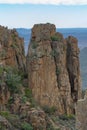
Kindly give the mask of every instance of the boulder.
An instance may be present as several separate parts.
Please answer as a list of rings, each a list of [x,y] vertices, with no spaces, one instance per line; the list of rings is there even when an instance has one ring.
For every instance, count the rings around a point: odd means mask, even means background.
[[[28,119],[29,123],[31,123],[34,129],[35,130],[46,130],[46,115],[43,110],[39,109],[41,108],[35,109],[37,108],[32,108],[28,113]]]

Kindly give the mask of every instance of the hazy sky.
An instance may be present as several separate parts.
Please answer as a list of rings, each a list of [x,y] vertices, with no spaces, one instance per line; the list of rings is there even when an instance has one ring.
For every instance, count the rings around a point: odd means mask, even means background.
[[[7,26],[10,28],[23,27],[27,28],[31,28],[35,23],[53,23],[59,28],[63,28],[82,27],[87,27],[87,0],[42,0],[21,0],[0,0],[0,25]]]

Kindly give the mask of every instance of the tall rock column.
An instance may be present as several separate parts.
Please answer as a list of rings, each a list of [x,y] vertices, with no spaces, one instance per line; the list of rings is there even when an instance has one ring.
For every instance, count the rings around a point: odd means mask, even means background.
[[[28,82],[29,86],[31,89],[35,100],[42,106],[46,106],[51,107],[53,106],[57,108],[58,112],[62,114],[66,113],[69,114],[74,112],[74,108],[72,106],[74,105],[74,101],[72,97],[71,85],[69,72],[68,67],[68,61],[67,55],[68,51],[68,44],[61,34],[60,33],[56,33],[56,29],[55,25],[51,24],[37,24],[36,26],[35,24],[32,30],[31,40],[29,46],[27,58],[27,62],[28,78]],[[78,91],[77,98],[78,98],[79,93],[79,89],[76,90]],[[77,73],[76,77],[79,81],[78,77],[78,73],[76,72]],[[78,82],[78,86],[79,88],[80,82],[76,81]],[[77,64],[78,68],[78,72],[79,70],[79,66]],[[79,54],[77,53],[76,53],[77,55]]]
[[[78,44],[78,42],[76,38],[74,37],[69,36],[66,40],[67,42],[67,66],[69,78],[70,83],[71,87],[71,92],[72,100],[73,98],[74,102],[78,102],[76,101],[81,98],[81,81],[80,70],[79,55],[79,50],[77,42]]]

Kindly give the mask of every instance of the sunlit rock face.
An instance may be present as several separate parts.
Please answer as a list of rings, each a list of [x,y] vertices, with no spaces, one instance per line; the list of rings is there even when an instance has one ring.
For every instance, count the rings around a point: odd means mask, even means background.
[[[25,58],[24,45],[24,41],[22,37],[21,39],[18,35],[18,34],[15,29],[11,30],[5,27],[1,26],[0,27],[0,65],[6,65],[14,67],[23,71],[25,71]]]
[[[87,130],[87,94],[85,98],[80,100],[77,102],[76,111],[76,129],[79,130]]]
[[[32,32],[31,39],[28,50],[27,59],[27,64],[28,80],[29,88],[31,88],[35,100],[42,106],[56,107],[58,111],[60,114],[64,114],[65,113],[70,114],[75,112],[75,108],[74,106],[77,101],[81,96],[81,84],[80,77],[79,58],[79,51],[77,43],[78,42],[77,39],[71,36],[70,36],[66,39],[63,38],[63,35],[57,32],[56,33],[56,29],[55,25],[47,23],[48,24],[37,24],[32,28]]]
[[[18,32],[17,34],[16,30],[12,29],[14,30],[11,30],[6,27],[0,26],[0,110],[5,110],[6,106],[6,104],[7,104],[11,94],[8,87],[6,80],[6,73],[7,73],[6,69],[10,68],[9,69],[10,72],[11,68],[15,68],[16,72],[17,71],[25,72],[25,67],[26,63],[25,65],[26,62],[24,50],[24,40],[18,36]]]

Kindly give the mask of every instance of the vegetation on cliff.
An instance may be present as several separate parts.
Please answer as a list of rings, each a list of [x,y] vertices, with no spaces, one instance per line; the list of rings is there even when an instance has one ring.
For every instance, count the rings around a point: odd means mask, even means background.
[[[25,58],[23,39],[19,37],[15,30],[10,30],[4,27],[0,26],[0,130],[57,130],[75,130],[75,126],[74,105],[80,97],[81,93],[80,82],[79,60],[78,55],[79,52],[76,38],[72,37],[68,37],[65,41],[61,33],[56,33],[55,25],[51,24],[42,24],[38,25],[34,25],[32,32],[31,42],[30,43],[27,58]],[[25,64],[27,59],[27,65]]]

